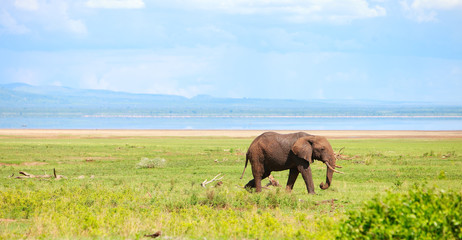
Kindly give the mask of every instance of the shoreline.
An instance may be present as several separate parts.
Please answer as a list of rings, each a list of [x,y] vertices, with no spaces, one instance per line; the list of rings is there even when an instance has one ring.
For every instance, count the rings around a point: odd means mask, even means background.
[[[392,118],[414,118],[418,119],[421,118],[425,119],[430,118],[462,118],[462,116],[458,115],[401,115],[385,115],[381,116],[371,115],[372,116],[362,115],[355,116],[353,115],[83,115],[82,118],[369,118],[378,119],[385,118],[383,119]]]
[[[145,138],[170,137],[220,137],[253,138],[267,131],[272,131],[280,133],[289,133],[301,131],[311,134],[324,136],[333,139],[354,139],[377,138],[428,138],[453,139],[462,138],[462,130],[454,131],[436,131],[404,130],[155,130],[107,129],[0,129],[0,138],[132,138],[141,137]]]

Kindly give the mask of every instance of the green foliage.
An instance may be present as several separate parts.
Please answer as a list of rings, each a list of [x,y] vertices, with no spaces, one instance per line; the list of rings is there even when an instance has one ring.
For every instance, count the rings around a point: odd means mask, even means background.
[[[336,239],[462,239],[462,194],[452,191],[447,192],[433,188],[425,189],[422,187],[414,186],[406,194],[389,192],[383,197],[378,197],[368,202],[358,211],[350,212],[348,218],[342,223],[340,223],[340,233]]]

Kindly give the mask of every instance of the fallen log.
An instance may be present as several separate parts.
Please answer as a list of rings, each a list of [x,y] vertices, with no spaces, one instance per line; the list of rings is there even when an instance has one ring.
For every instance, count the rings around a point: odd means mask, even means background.
[[[36,178],[43,179],[49,178],[53,178],[53,177],[58,180],[61,179],[66,178],[65,176],[61,175],[57,175],[55,169],[53,169],[53,176],[51,175],[46,174],[42,175],[35,175],[28,173],[24,171],[19,171],[19,174],[23,176],[17,176],[16,179]],[[14,176],[14,172],[13,174],[9,177],[13,177]]]
[[[15,178],[51,178],[51,176],[47,174],[41,175],[36,175],[30,174],[24,171],[21,171],[18,173],[24,176],[19,176]]]

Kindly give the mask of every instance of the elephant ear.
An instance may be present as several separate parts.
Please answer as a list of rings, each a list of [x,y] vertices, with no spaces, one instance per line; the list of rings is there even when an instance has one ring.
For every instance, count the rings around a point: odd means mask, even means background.
[[[298,139],[294,144],[291,149],[294,154],[300,158],[304,159],[311,163],[313,163],[312,154],[312,149],[311,142],[313,141],[313,137],[315,136],[306,136],[308,137],[303,137]]]

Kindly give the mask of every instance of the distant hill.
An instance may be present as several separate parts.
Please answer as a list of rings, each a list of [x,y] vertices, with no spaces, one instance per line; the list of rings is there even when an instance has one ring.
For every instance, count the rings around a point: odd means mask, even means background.
[[[78,116],[89,115],[112,116],[241,116],[397,116],[462,116],[462,105],[447,105],[417,102],[394,102],[363,100],[290,100],[268,99],[234,98],[219,98],[203,95],[192,98],[186,98],[181,96],[154,94],[138,94],[100,90],[78,89],[54,86],[33,86],[22,83],[0,84],[0,117],[15,116]]]

